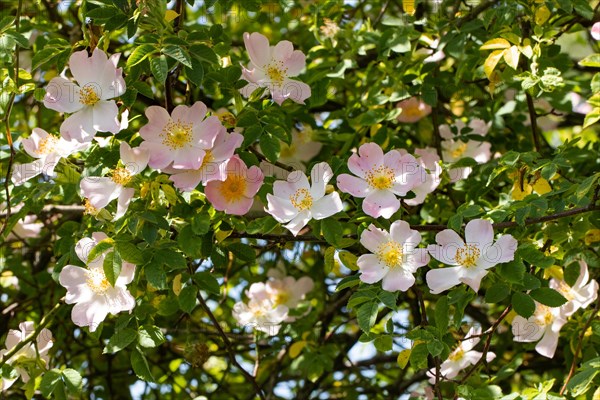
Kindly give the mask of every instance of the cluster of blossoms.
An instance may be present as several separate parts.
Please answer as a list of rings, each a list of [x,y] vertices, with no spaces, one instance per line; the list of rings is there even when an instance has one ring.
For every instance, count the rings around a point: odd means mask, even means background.
[[[534,314],[526,319],[521,316],[516,316],[512,322],[512,331],[514,335],[514,340],[520,342],[537,342],[535,349],[539,354],[549,358],[553,357],[558,346],[559,334],[562,327],[573,314],[580,309],[586,308],[598,298],[599,285],[595,279],[590,281],[587,263],[579,260],[580,271],[579,276],[575,283],[571,286],[562,279],[554,278],[550,280],[549,286],[559,292],[567,299],[566,303],[559,307],[549,307],[537,302]]]
[[[15,375],[9,378],[4,377],[0,377],[0,392],[9,389],[16,381],[20,377],[25,384],[29,381],[31,372],[40,367],[44,369],[48,369],[49,359],[48,352],[53,345],[52,334],[48,329],[42,328],[36,337],[30,340],[29,336],[35,333],[34,323],[30,321],[19,323],[19,330],[9,330],[6,339],[5,344],[6,348],[0,351],[0,360],[4,360],[5,355],[13,350],[19,343],[27,341],[35,341],[35,343],[27,343],[6,360],[6,363],[13,368]]]
[[[248,303],[239,302],[234,305],[232,314],[241,326],[249,326],[256,330],[264,332],[270,335],[276,335],[279,331],[283,322],[292,322],[296,319],[289,315],[290,311],[296,309],[307,293],[313,289],[314,283],[310,277],[303,277],[297,280],[293,277],[284,275],[276,270],[271,270],[267,273],[270,277],[267,282],[253,283],[246,292]]]

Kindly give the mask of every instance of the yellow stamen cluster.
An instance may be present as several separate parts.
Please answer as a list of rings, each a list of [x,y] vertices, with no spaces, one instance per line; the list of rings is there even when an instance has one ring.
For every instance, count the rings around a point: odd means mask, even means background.
[[[214,158],[211,151],[210,150],[206,150],[205,153],[202,163],[199,169],[201,170],[204,168],[210,163],[214,161]]]
[[[287,292],[283,291],[278,291],[276,295],[274,297],[274,306],[285,304],[289,299],[289,295]]]
[[[116,183],[122,186],[123,186],[130,182],[132,178],[132,175],[130,171],[125,168],[121,167],[119,167],[112,171],[111,175],[111,179]]]
[[[455,349],[448,357],[449,360],[455,362],[461,360],[464,356],[464,350],[460,347],[459,347]]]
[[[297,210],[302,211],[312,208],[313,203],[313,199],[308,189],[298,189],[291,197],[290,195],[290,200],[292,204]]]
[[[84,86],[84,87],[80,89],[79,94],[81,103],[87,106],[92,106],[97,103],[100,99],[93,87],[89,86]]]
[[[57,146],[60,139],[52,135],[49,135],[40,140],[36,153],[40,155],[46,155],[55,152]]]
[[[180,149],[185,147],[189,147],[192,140],[192,123],[186,123],[179,121],[170,121],[166,124],[161,133],[162,141],[163,144],[173,150]]]
[[[393,241],[389,241],[379,246],[377,250],[376,255],[378,259],[390,268],[402,267],[403,261],[403,250],[401,244]]]
[[[105,294],[106,292],[111,286],[106,277],[101,269],[92,269],[94,270],[89,270],[87,274],[87,278],[86,282],[88,287],[95,293],[101,295]]]
[[[287,68],[285,68],[282,61],[274,61],[266,67],[266,72],[270,80],[277,83],[282,83],[287,76]]]
[[[466,244],[466,245],[458,249],[455,256],[455,261],[460,265],[464,267],[470,268],[476,266],[478,260],[479,260],[481,253],[478,247],[470,244]]]
[[[550,307],[538,303],[535,315],[535,321],[537,325],[542,326],[547,326],[552,324],[554,317],[551,311]]]
[[[228,176],[226,180],[223,183],[220,188],[221,195],[229,202],[236,202],[245,197],[245,195],[247,184],[245,177],[241,175],[234,174]]]
[[[84,213],[89,215],[96,216],[99,212],[99,210],[90,203],[89,199],[86,198],[84,203],[84,207],[85,209]]]
[[[568,301],[572,301],[575,297],[572,291],[572,289],[566,282],[562,280],[558,280],[558,286],[557,291],[563,295],[567,300]]]
[[[456,146],[450,153],[453,158],[456,159],[460,158],[464,154],[467,149],[467,143],[462,142],[457,145]]]
[[[393,187],[395,181],[395,177],[394,172],[391,168],[384,166],[380,166],[370,170],[366,174],[366,181],[372,188],[377,189],[389,189]]]

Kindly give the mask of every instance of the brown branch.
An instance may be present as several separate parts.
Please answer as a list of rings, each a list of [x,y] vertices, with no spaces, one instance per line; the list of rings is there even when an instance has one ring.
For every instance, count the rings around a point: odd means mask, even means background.
[[[212,312],[206,303],[204,299],[199,292],[197,297],[202,307],[205,311],[215,327],[218,330],[219,334],[223,341],[226,349],[229,355],[231,361],[240,371],[251,384],[254,388],[256,394],[263,400],[265,400],[265,397],[260,387],[257,383],[254,377],[249,373],[240,365],[235,356],[236,355],[228,336],[225,332]]]
[[[465,383],[468,378],[476,371],[483,362],[485,362],[487,353],[490,347],[493,334],[497,328],[504,318],[508,315],[512,308],[512,305],[509,305],[502,313],[500,316],[489,329],[485,332],[488,336],[484,345],[481,358],[473,366],[465,375],[461,380],[460,383],[461,384]]]
[[[563,396],[568,384],[572,377],[575,371],[577,363],[578,358],[582,348],[584,336],[592,321],[596,316],[600,308],[600,301],[596,300],[596,305],[593,311],[580,333],[578,340],[578,344],[575,352],[573,356],[573,360],[570,369],[569,373],[559,393],[560,396]]]
[[[8,225],[8,218],[11,214],[10,195],[9,187],[11,180],[11,173],[15,155],[16,155],[13,143],[10,126],[10,116],[16,95],[16,91],[19,86],[18,80],[19,78],[19,44],[15,42],[15,53],[14,76],[15,91],[11,93],[4,117],[7,141],[10,151],[10,153],[5,178],[4,187],[6,198],[6,207],[7,217],[4,221],[0,230],[0,237],[4,233]],[[18,34],[19,32],[21,14],[22,0],[19,0],[18,3],[15,20],[15,29]]]
[[[530,121],[531,128],[534,146],[535,150],[539,153],[541,152],[541,142],[538,131],[537,120],[537,115],[533,101],[533,99],[530,93],[526,91],[526,96]]]
[[[248,146],[248,150],[254,154],[261,160],[269,163],[283,169],[288,171],[289,172],[295,172],[297,169],[292,166],[281,163],[277,161],[271,162],[273,161],[268,160],[264,155],[255,148],[252,146]]]

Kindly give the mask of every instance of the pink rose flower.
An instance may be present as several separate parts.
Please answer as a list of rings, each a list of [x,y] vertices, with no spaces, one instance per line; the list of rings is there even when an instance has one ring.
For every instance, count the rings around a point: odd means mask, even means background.
[[[515,342],[534,342],[539,341],[535,348],[538,353],[547,358],[553,358],[558,344],[560,330],[567,321],[562,312],[560,307],[551,308],[536,302],[536,308],[534,314],[530,317],[526,319],[518,314],[512,321],[512,330]]]
[[[148,150],[150,155],[148,165],[155,169],[162,169],[170,166],[174,169],[197,169],[201,168],[206,151],[213,147],[217,135],[225,129],[217,116],[211,116],[205,119],[207,108],[203,102],[197,102],[190,107],[184,105],[176,106],[170,116],[165,108],[157,106],[151,106],[147,108],[145,113],[148,119],[148,123],[140,129],[140,135],[144,140],[140,147]]]
[[[409,154],[402,155],[398,150],[392,150],[384,154],[380,146],[374,143],[366,143],[359,147],[358,154],[351,155],[348,161],[348,167],[355,176],[347,174],[338,175],[337,183],[340,190],[359,198],[365,198],[362,207],[366,214],[375,218],[382,216],[388,220],[400,207],[400,202],[396,196],[404,196],[411,190],[423,182],[424,171],[414,157]]]
[[[245,215],[250,209],[254,201],[254,197],[262,185],[264,178],[262,171],[256,166],[248,168],[242,160],[235,154],[229,161],[227,165],[227,178],[223,181],[214,180],[207,183],[205,190],[206,197],[216,210],[223,211],[228,214],[237,215]]]
[[[466,224],[465,231],[466,242],[454,231],[450,229],[443,230],[436,235],[437,245],[429,245],[428,250],[431,256],[442,263],[453,266],[430,270],[426,275],[427,284],[433,294],[438,294],[459,284],[464,283],[471,287],[476,293],[479,289],[481,280],[493,266],[513,260],[518,243],[511,235],[502,235],[494,244],[494,234],[491,222],[481,219],[475,219]]]
[[[60,128],[61,135],[67,140],[76,140],[80,142],[90,142],[97,131],[117,133],[121,130],[121,123],[118,118],[118,108],[114,100],[109,100],[124,95],[126,88],[125,82],[122,76],[122,69],[116,67],[121,54],[114,54],[109,58],[100,48],[95,48],[90,58],[86,50],[73,53],[69,60],[69,68],[77,83],[76,84],[62,77],[55,77],[49,82],[44,99],[45,106],[56,111],[66,113],[73,113],[62,124]]]
[[[250,58],[250,62],[247,68],[242,67],[242,77],[250,83],[239,91],[246,97],[250,97],[253,91],[259,87],[268,87],[274,101],[280,105],[288,98],[303,105],[305,100],[311,96],[311,87],[300,81],[289,79],[298,75],[305,67],[305,56],[301,51],[293,49],[293,44],[285,39],[274,46],[270,46],[268,40],[263,34],[255,33],[244,33],[244,42]]]
[[[408,123],[414,123],[418,121],[424,117],[430,114],[432,110],[430,106],[418,98],[416,97],[412,97],[401,101],[397,104],[397,107],[402,109],[401,113],[397,118],[399,122]]]

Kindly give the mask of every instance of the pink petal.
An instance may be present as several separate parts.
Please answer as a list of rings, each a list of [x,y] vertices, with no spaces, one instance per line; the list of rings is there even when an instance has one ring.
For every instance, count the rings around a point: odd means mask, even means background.
[[[331,180],[333,176],[333,172],[330,166],[326,162],[322,162],[314,165],[311,171],[311,185],[310,192],[313,200],[317,200],[321,198],[325,195],[327,183]]]
[[[202,123],[207,112],[207,108],[205,104],[200,101],[196,101],[193,105],[189,107],[184,105],[179,105],[172,111],[171,116],[173,120],[195,125]]]
[[[494,239],[494,234],[492,224],[491,222],[483,219],[476,219],[467,223],[465,230],[465,238],[467,244],[477,244],[481,249],[488,245],[492,243]]]
[[[390,235],[392,239],[396,242],[404,245],[405,252],[407,248],[411,250],[418,245],[421,241],[421,236],[419,232],[411,229],[409,223],[402,220],[398,220],[391,224],[390,229]]]
[[[82,143],[86,142],[90,142],[98,130],[94,128],[94,113],[92,107],[85,107],[68,117],[61,125],[60,130],[61,136],[67,140],[75,140]]]
[[[292,77],[296,76],[305,68],[306,64],[306,58],[303,52],[299,50],[295,50],[288,57],[284,62],[284,68],[286,68],[286,73],[288,77]]]
[[[351,155],[348,161],[348,167],[352,173],[361,178],[365,178],[367,172],[379,166],[383,165],[384,159],[383,151],[379,145],[375,143],[365,143],[359,147],[358,154]]]
[[[83,196],[89,199],[91,205],[98,209],[106,207],[110,202],[118,197],[121,191],[121,186],[112,181],[110,178],[104,177],[86,177],[81,180],[80,185],[81,192]]]
[[[271,60],[271,51],[268,39],[260,33],[255,32],[251,34],[244,33],[244,43],[249,55],[249,57],[253,64],[263,69]]]
[[[337,179],[337,185],[339,189],[343,192],[348,193],[355,197],[363,198],[372,193],[372,190],[365,180],[348,174],[340,174]]]
[[[193,191],[198,185],[202,180],[202,172],[195,170],[188,170],[183,172],[171,175],[170,179],[174,184],[174,186],[182,191]]]
[[[148,150],[140,147],[132,148],[125,142],[121,142],[120,147],[120,156],[123,163],[128,171],[134,175],[138,174],[143,171],[146,167],[148,163],[149,159],[149,154]]]
[[[432,294],[438,294],[451,288],[461,283],[459,279],[459,272],[462,267],[446,267],[444,268],[434,269],[427,272],[426,277],[426,281],[429,288]]]
[[[373,254],[366,254],[360,256],[357,261],[357,264],[361,272],[360,279],[363,282],[371,284],[378,282],[383,279],[388,272],[389,268],[383,264],[379,262],[378,258]]]
[[[86,284],[88,275],[86,269],[76,266],[70,265],[66,265],[61,271],[59,275],[59,283],[68,290],[73,287]],[[89,250],[91,251],[91,247]]]
[[[156,141],[161,141],[160,135],[162,132],[166,124],[172,120],[168,113],[163,107],[155,106],[151,106],[146,109],[145,114],[148,119],[148,123],[141,128],[139,132],[141,137],[145,140]]]
[[[383,290],[392,292],[400,290],[404,292],[414,285],[415,282],[415,278],[412,274],[408,273],[401,268],[394,268],[389,270],[387,274],[383,279],[382,286]]]
[[[288,229],[296,237],[298,234],[306,225],[311,219],[311,213],[307,210],[303,210],[297,215],[288,223],[284,227]]]
[[[270,214],[279,222],[284,223],[288,222],[298,215],[298,211],[291,203],[288,198],[281,198],[267,193],[267,200],[268,204],[265,211]]]
[[[194,144],[198,146],[203,149],[209,149],[213,147],[216,138],[219,133],[225,130],[225,128],[222,124],[218,117],[213,115],[209,117],[200,123],[193,126],[193,138]]]
[[[86,264],[88,263],[88,256],[92,249],[97,245],[97,241],[88,237],[80,239],[77,243],[75,247],[75,251],[79,259]]]
[[[114,217],[114,220],[117,220],[124,216],[127,210],[131,200],[134,196],[135,190],[134,188],[123,188],[120,193],[118,197],[117,207],[117,211]]]
[[[330,194],[325,196],[313,203],[311,210],[312,215],[315,220],[320,220],[331,216],[343,210],[343,205],[340,196],[336,191]]]
[[[235,149],[239,148],[243,141],[243,135],[237,132],[227,133],[226,129],[222,129],[217,136],[214,143],[214,147],[211,149],[211,153],[215,161],[222,161],[227,160],[233,156]]]
[[[495,265],[496,264],[508,262],[513,260],[515,252],[518,246],[518,242],[511,235],[507,234],[499,237],[497,241],[493,245],[486,248],[485,255],[485,260]]]
[[[461,268],[461,274],[460,281],[466,284],[470,287],[477,293],[479,289],[483,277],[487,274],[487,270],[478,268]]]
[[[419,248],[420,249],[415,249],[408,253],[405,262],[405,267],[410,269],[414,272],[420,267],[427,265],[429,263],[430,259],[427,249]]]
[[[246,196],[252,197],[256,195],[260,189],[262,185],[264,180],[264,176],[260,168],[256,166],[251,166],[247,171],[246,175],[247,185],[246,192]]]
[[[512,322],[512,332],[514,336],[514,341],[519,342],[534,342],[540,339],[544,335],[545,329],[544,327],[536,324],[536,323],[517,315],[514,318]]]
[[[390,241],[390,237],[388,233],[372,224],[370,224],[368,228],[361,233],[360,241],[362,245],[372,253],[376,253],[381,245],[386,243]]]
[[[140,148],[148,150],[149,155],[149,159],[148,164],[151,168],[156,169],[162,169],[170,165],[173,159],[172,155],[166,148],[162,143],[147,141],[145,141],[140,144]]]
[[[535,348],[538,353],[545,357],[552,358],[554,357],[555,352],[558,345],[559,337],[559,331],[554,331],[551,329],[546,329],[544,334],[542,338],[537,344]]]
[[[110,132],[115,134],[119,132],[122,127],[118,118],[118,108],[114,100],[108,101],[98,101],[93,107],[93,126],[95,130],[102,132]]]
[[[90,332],[94,332],[104,320],[108,314],[109,309],[105,301],[101,298],[96,297],[94,301],[82,303],[77,303],[73,308],[71,314],[72,321],[78,326],[85,327],[85,326],[89,327]]]
[[[600,40],[600,22],[597,22],[593,24],[591,30],[591,35],[596,41]]]
[[[392,192],[388,190],[376,190],[368,194],[363,203],[363,211],[368,215],[375,218],[382,217],[388,220],[400,207],[400,202]]]
[[[79,86],[64,78],[60,77],[54,77],[48,84],[46,88],[46,94],[43,100],[45,107],[59,112],[72,113],[77,111],[84,107],[79,100]]]
[[[39,159],[31,163],[19,164],[15,164],[13,167],[13,171],[11,177],[11,181],[17,186],[21,185],[27,181],[42,173],[45,165],[45,160]]]
[[[40,142],[49,136],[50,136],[46,131],[40,128],[34,128],[30,136],[22,140],[21,141],[23,148],[30,156],[35,158],[39,158],[42,156],[38,153]]]
[[[115,315],[123,311],[132,311],[136,304],[135,299],[126,289],[119,287],[112,287],[107,290],[106,295],[106,300],[109,310],[111,314]]]
[[[73,76],[80,86],[82,87],[90,83],[95,84],[99,81],[99,74],[103,71],[108,58],[102,50],[96,48],[90,57],[88,54],[87,50],[75,52],[70,56],[69,63],[69,67]]]
[[[290,41],[284,40],[277,43],[274,47],[272,51],[272,59],[279,61],[284,61],[288,59],[292,55],[293,51],[293,45]]]

